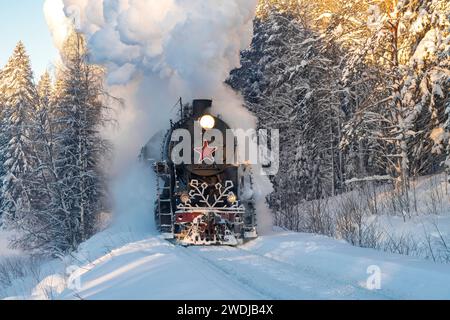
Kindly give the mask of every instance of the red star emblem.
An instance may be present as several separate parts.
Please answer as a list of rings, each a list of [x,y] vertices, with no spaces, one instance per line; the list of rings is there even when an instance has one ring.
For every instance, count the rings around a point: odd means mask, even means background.
[[[214,154],[217,150],[219,148],[215,147],[210,147],[208,141],[204,141],[203,145],[204,146],[195,148],[194,151],[199,154],[200,158],[199,159],[198,164],[202,164],[205,160],[208,160],[212,162],[213,164],[215,161]]]

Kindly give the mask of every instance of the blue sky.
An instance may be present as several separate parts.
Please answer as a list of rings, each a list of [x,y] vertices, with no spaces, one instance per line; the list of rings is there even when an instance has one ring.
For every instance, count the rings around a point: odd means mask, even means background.
[[[43,6],[44,0],[19,0],[15,1],[7,0],[0,0],[0,66],[3,67],[11,54],[16,44],[19,40],[23,41],[31,58],[36,79],[50,66],[52,62],[57,56],[57,51],[54,46],[52,41],[51,36],[46,24],[43,12]]]

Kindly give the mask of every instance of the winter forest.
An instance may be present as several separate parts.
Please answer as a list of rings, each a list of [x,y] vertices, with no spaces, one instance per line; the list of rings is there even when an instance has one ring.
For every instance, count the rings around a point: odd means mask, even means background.
[[[254,25],[254,36],[250,47],[241,52],[241,67],[232,71],[225,84],[243,96],[246,108],[257,117],[259,129],[280,129],[280,171],[270,178],[274,190],[267,198],[276,226],[290,231],[319,234],[346,241],[356,246],[421,257],[437,262],[450,263],[450,225],[434,224],[421,240],[408,233],[399,234],[382,226],[385,216],[397,217],[401,223],[421,224],[420,217],[450,213],[450,20],[450,2],[446,0],[260,0]],[[6,65],[0,68],[0,228],[15,231],[10,246],[30,253],[61,258],[103,229],[102,214],[110,211],[113,205],[107,169],[114,151],[113,144],[102,133],[105,127],[116,125],[113,107],[122,104],[122,97],[111,94],[105,82],[105,67],[94,63],[84,33],[74,29],[64,43],[60,63],[36,81],[24,43],[19,42]]]
[[[248,108],[257,115],[260,128],[278,128],[282,131],[280,173],[272,179],[275,190],[268,198],[277,224],[291,230],[324,234],[344,239],[356,245],[410,254],[418,244],[405,238],[384,240],[385,236],[374,223],[364,223],[368,217],[385,214],[402,217],[405,221],[417,215],[441,213],[448,198],[447,183],[434,182],[440,191],[424,200],[417,189],[422,177],[443,173],[447,178],[450,171],[449,127],[450,99],[450,3],[444,0],[406,1],[297,1],[260,1],[252,46],[242,53],[242,68],[233,71],[228,83],[244,95]],[[420,201],[427,202],[422,211]],[[436,259],[436,255],[430,252],[428,257]],[[448,250],[443,259],[448,261]]]
[[[109,144],[99,134],[100,127],[106,122],[107,106],[103,88],[102,69],[89,63],[88,53],[84,39],[81,34],[75,32],[65,41],[62,64],[53,77],[46,72],[35,85],[29,59],[23,44],[19,42],[7,64],[0,72],[1,138],[1,219],[3,227],[17,231],[20,236],[13,240],[12,245],[29,250],[38,250],[43,254],[57,255],[75,250],[79,244],[87,239],[95,233],[98,214],[104,209],[107,202],[106,177],[101,165],[108,157]]]

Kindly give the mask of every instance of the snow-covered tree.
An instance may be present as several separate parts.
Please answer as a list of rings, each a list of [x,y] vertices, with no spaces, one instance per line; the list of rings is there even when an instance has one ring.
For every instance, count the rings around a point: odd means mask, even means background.
[[[376,161],[380,168],[387,168],[388,173],[396,180],[397,190],[404,192],[408,189],[410,175],[435,172],[440,165],[440,157],[431,151],[439,152],[445,148],[439,147],[446,139],[443,124],[446,118],[443,105],[448,98],[445,89],[448,84],[448,43],[448,1],[418,1],[396,0],[387,2],[379,1],[372,4],[370,22],[371,34],[362,45],[353,48],[351,57],[347,62],[347,67],[344,73],[344,81],[349,89],[353,115],[347,126],[350,136],[368,141],[371,146],[371,152],[376,155]]]
[[[5,106],[4,101],[5,83],[3,80],[3,71],[4,70],[0,69],[0,150],[2,150],[7,143],[6,136],[4,128],[5,123],[4,112]],[[0,209],[2,206],[2,201],[3,197],[2,193],[4,172],[4,154],[0,151]],[[0,224],[2,223],[1,218],[3,212],[4,211],[0,210]]]
[[[80,243],[86,240],[96,232],[97,220],[107,201],[106,178],[102,168],[110,146],[100,135],[100,131],[106,120],[105,93],[103,87],[103,69],[89,62],[89,56],[84,38],[80,33],[72,32],[66,41],[62,53],[63,63],[58,70],[53,88],[49,74],[44,74],[37,88],[39,102],[36,109],[34,148],[36,152],[34,169],[32,173],[33,180],[29,185],[29,191],[32,196],[30,212],[17,227],[20,231],[19,236],[13,244],[25,249],[38,251],[45,254],[60,255],[76,249]]]
[[[318,3],[314,1],[300,0],[260,0],[257,9],[257,20],[264,20],[268,18],[273,12],[277,12],[293,19],[300,23],[305,27],[310,25],[313,20],[313,16],[316,11],[318,7]]]
[[[40,162],[43,160],[42,155],[48,155],[48,151],[42,150],[50,147],[54,147],[54,142],[52,139],[54,132],[54,114],[51,112],[54,112],[52,97],[53,89],[51,77],[49,73],[45,72],[38,83],[37,88],[39,102],[35,119],[36,123],[35,125],[36,129],[36,148],[38,151],[39,157],[38,161]]]
[[[49,187],[49,182],[55,180],[55,177],[49,174],[48,168],[51,168],[54,164],[54,158],[56,145],[54,139],[54,119],[51,112],[52,110],[51,96],[52,92],[52,81],[49,73],[45,72],[41,78],[37,86],[38,102],[34,123],[35,132],[34,136],[35,164],[33,174],[33,178],[30,183],[30,191],[32,192],[34,201],[32,207],[35,215],[38,215],[38,211],[44,210],[51,199]]]
[[[39,105],[38,109],[40,110],[49,108],[49,106],[51,99],[53,89],[52,84],[50,73],[47,71],[42,76],[37,86],[38,96],[39,94]]]
[[[340,56],[338,48],[322,41],[319,34],[303,25],[302,21],[280,11],[273,11],[255,23],[255,37],[250,49],[242,53],[242,68],[233,72],[228,82],[235,88],[241,90],[246,98],[249,107],[258,117],[260,127],[267,129],[279,129],[281,133],[280,158],[280,171],[272,180],[276,191],[271,197],[271,205],[284,213],[294,211],[302,199],[311,200],[335,194],[343,187],[343,155],[339,147],[343,116],[339,88],[339,71],[338,67]]]
[[[449,100],[450,62],[450,45],[448,40],[450,36],[450,2],[435,0],[419,4],[408,11],[405,18],[403,41],[405,50],[401,51],[401,58],[404,65],[404,77],[401,94],[402,102],[411,110],[408,120],[415,135],[411,139],[411,159],[413,174],[427,174],[435,172],[445,158],[447,151],[449,133],[447,125],[448,115],[445,110]]]
[[[407,203],[410,176],[440,172],[445,162],[450,169],[449,94],[449,2],[442,0],[421,1],[399,0],[341,0],[331,1],[261,0],[255,25],[255,33],[251,48],[242,52],[242,68],[233,71],[228,82],[234,88],[242,92],[250,109],[258,116],[260,127],[281,129],[281,166],[279,174],[272,179],[276,192],[270,197],[273,208],[294,213],[302,199],[315,199],[341,192],[347,188],[345,181],[355,178],[362,181],[393,178],[399,196]]]
[[[94,233],[98,215],[102,212],[106,193],[106,183],[104,174],[101,170],[104,158],[107,154],[109,145],[101,136],[99,131],[105,123],[105,111],[103,83],[103,70],[97,66],[90,64],[86,45],[83,35],[74,31],[68,38],[64,46],[63,55],[64,66],[60,72],[62,88],[61,95],[57,101],[56,119],[57,129],[55,140],[58,145],[58,153],[56,157],[56,172],[62,197],[58,204],[58,209],[63,211],[67,216],[63,224],[67,227],[65,244],[71,249],[75,249],[80,242],[84,241]]]
[[[1,147],[0,153],[4,155],[3,169],[4,167],[2,195],[3,200],[2,205],[2,212],[6,215],[6,219],[13,223],[18,221],[29,212],[31,199],[27,186],[27,182],[33,169],[34,153],[32,141],[33,135],[33,119],[38,102],[36,90],[33,80],[33,73],[31,69],[30,61],[24,47],[23,43],[19,42],[2,73],[3,83],[3,119],[2,134],[5,138],[5,142]]]

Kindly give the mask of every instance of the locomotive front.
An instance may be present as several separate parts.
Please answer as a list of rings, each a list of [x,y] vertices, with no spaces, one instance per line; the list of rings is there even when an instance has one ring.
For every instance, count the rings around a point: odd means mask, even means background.
[[[155,209],[156,223],[166,238],[173,239],[183,245],[226,245],[235,246],[257,237],[255,207],[253,196],[253,186],[251,166],[237,163],[235,155],[236,151],[236,139],[227,123],[211,113],[212,100],[195,100],[191,106],[182,106],[180,121],[171,124],[171,128],[164,139],[162,159],[154,162],[153,166],[158,177],[157,198]],[[144,148],[144,154],[149,151]]]

